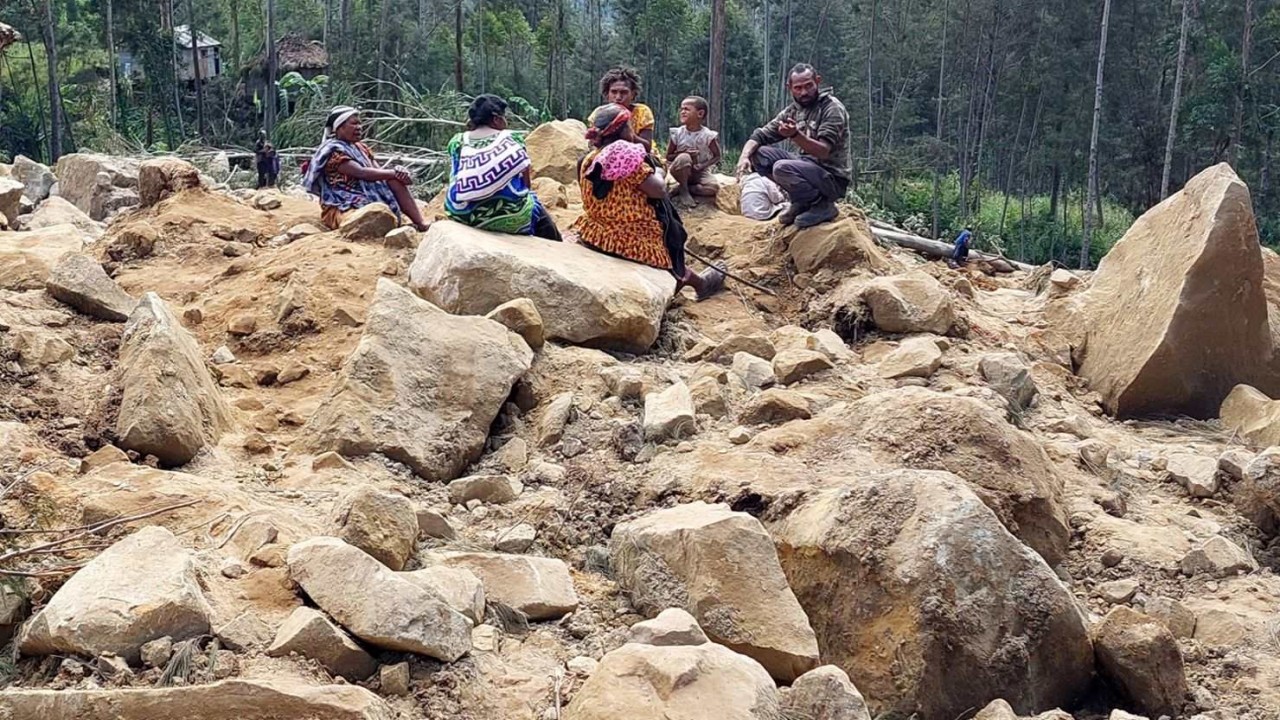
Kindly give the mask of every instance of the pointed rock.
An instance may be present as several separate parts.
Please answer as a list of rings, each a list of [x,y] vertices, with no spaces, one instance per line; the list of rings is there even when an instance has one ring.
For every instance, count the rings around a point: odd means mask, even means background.
[[[317,661],[333,674],[354,682],[366,679],[376,671],[378,665],[375,660],[323,614],[313,608],[299,607],[286,620],[279,629],[273,643],[266,651],[268,656],[279,657],[294,653]]]
[[[173,315],[166,304],[155,293],[146,293],[125,326],[121,347],[118,384],[123,391],[116,423],[116,432],[122,448],[157,457],[166,466],[182,465],[191,460],[202,447],[214,444],[232,425],[232,412],[208,371],[198,344]]]
[[[1199,418],[1213,417],[1235,384],[1265,380],[1272,351],[1259,240],[1248,188],[1226,164],[1219,164],[1196,175],[1177,193],[1143,214],[1102,260],[1087,290],[1078,296],[1086,335],[1079,372],[1101,396],[1108,411],[1121,418],[1153,414],[1184,414]]]

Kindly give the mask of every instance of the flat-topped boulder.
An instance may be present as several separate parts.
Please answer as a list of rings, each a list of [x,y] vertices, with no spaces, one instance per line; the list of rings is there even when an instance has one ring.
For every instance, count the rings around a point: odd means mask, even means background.
[[[44,200],[31,214],[19,216],[14,229],[28,231],[39,230],[59,225],[72,225],[81,230],[87,241],[95,240],[103,236],[104,228],[102,223],[95,221],[68,200],[59,196],[52,196]]]
[[[54,266],[65,255],[82,251],[87,239],[83,232],[71,225],[58,225],[29,232],[0,232],[0,289],[15,291],[43,289]]]
[[[526,143],[532,166],[532,175],[536,178],[549,178],[565,185],[577,182],[578,162],[590,149],[585,137],[586,127],[580,120],[569,119],[543,123],[527,135]]]
[[[383,700],[367,689],[351,685],[307,685],[292,679],[273,680],[231,680],[196,686],[134,689],[54,690],[10,689],[0,695],[0,718],[38,718],[42,720],[159,720],[173,718],[188,720],[277,720],[283,718],[305,718],[309,720],[393,720],[397,715]]]
[[[576,244],[554,242],[534,237],[493,234],[450,221],[432,224],[409,270],[409,286],[415,293],[452,314],[483,315],[512,300],[526,298],[532,301],[542,317],[546,338],[579,345],[636,352],[646,351],[657,339],[666,306],[673,296],[675,281],[668,272],[601,254]]]
[[[55,171],[58,181],[59,194],[95,220],[103,220],[113,210],[129,204],[136,205],[140,202],[136,189],[138,185],[139,162],[134,159],[87,153],[72,153],[59,158]]]

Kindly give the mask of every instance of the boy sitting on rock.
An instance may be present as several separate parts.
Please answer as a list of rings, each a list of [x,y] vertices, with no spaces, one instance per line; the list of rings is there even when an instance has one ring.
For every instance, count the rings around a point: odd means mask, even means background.
[[[717,132],[703,125],[709,110],[708,102],[702,97],[692,96],[682,100],[679,111],[680,127],[671,128],[666,157],[670,173],[678,184],[675,201],[686,207],[692,207],[695,203],[693,195],[715,197],[719,188],[709,172],[720,162],[722,155]]]

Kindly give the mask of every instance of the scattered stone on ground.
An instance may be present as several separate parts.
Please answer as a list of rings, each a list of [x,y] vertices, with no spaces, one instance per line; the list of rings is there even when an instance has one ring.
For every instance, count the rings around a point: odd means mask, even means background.
[[[371,676],[377,669],[377,662],[345,633],[320,612],[312,608],[298,607],[280,627],[272,644],[267,650],[267,654],[274,657],[295,653],[318,662],[333,674],[354,682],[363,680]]]
[[[411,502],[404,496],[367,487],[362,487],[352,491],[338,501],[334,513],[334,535],[351,545],[362,550],[393,570],[402,570],[413,554],[419,529],[417,514]]]
[[[673,645],[697,645],[709,642],[707,637],[695,618],[683,609],[675,608],[667,608],[651,619],[639,622],[631,627],[628,642],[660,646]]]
[[[784,717],[802,717],[814,720],[871,720],[871,715],[863,697],[844,671],[834,665],[824,665],[808,672],[796,679],[782,699],[782,708]]]
[[[559,618],[576,610],[580,602],[567,566],[559,559],[495,553],[450,551],[439,554],[438,562],[450,567],[469,570],[481,579],[489,600],[499,602],[523,613],[531,620],[550,620]]]
[[[1240,572],[1251,572],[1257,569],[1257,563],[1244,549],[1221,535],[1217,535],[1202,543],[1186,554],[1181,561],[1181,570],[1185,575],[1192,576],[1199,574],[1207,574],[1216,578],[1222,578],[1234,575]]]
[[[697,432],[693,399],[688,386],[682,382],[677,382],[661,392],[651,392],[645,396],[643,423],[645,439],[660,441],[668,438],[683,439],[693,435]]]
[[[1138,710],[1152,717],[1178,715],[1182,709],[1187,690],[1182,657],[1175,639],[1167,627],[1155,620],[1127,607],[1116,607],[1093,629],[1093,636],[1100,672],[1120,689]]]

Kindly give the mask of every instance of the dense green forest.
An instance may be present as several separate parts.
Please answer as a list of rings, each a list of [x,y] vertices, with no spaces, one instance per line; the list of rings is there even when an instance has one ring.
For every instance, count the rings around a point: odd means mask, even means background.
[[[859,171],[853,199],[878,216],[925,234],[947,235],[969,221],[976,228],[980,244],[1022,259],[1079,264],[1086,225],[1093,263],[1140,213],[1205,166],[1228,160],[1251,187],[1264,240],[1280,241],[1271,165],[1280,87],[1280,0],[1034,0],[6,0],[0,18],[26,36],[5,51],[0,68],[0,155],[24,154],[41,159],[83,148],[140,154],[196,146],[245,147],[267,123],[278,147],[303,150],[317,141],[324,107],[353,99],[374,111],[376,138],[393,148],[438,150],[457,126],[467,96],[484,91],[506,95],[528,123],[552,117],[584,117],[599,101],[597,78],[612,64],[631,64],[644,78],[641,100],[653,107],[663,136],[685,94],[706,94],[727,148],[739,147],[753,128],[786,103],[785,70],[796,62],[812,62],[850,111],[853,154]],[[277,103],[251,81],[268,76],[267,35],[322,41],[330,60],[321,73],[275,72]],[[221,74],[198,84],[178,79],[172,27],[190,24],[220,43]],[[111,58],[127,57],[141,72],[116,72],[114,102]],[[1090,151],[1096,128],[1096,199],[1090,203]]]

